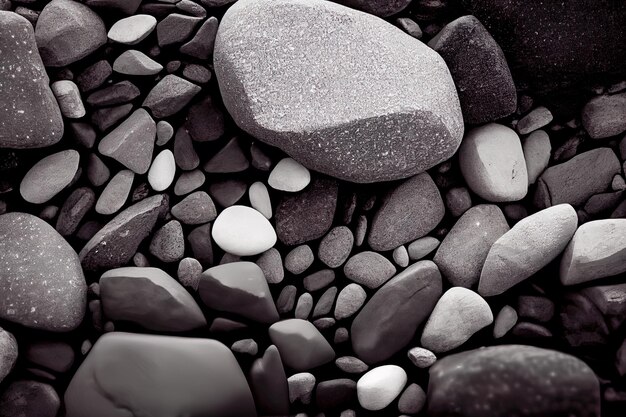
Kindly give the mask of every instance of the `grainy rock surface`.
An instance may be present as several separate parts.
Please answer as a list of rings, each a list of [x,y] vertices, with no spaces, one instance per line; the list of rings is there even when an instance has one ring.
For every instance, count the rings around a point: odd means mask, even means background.
[[[307,167],[343,179],[356,182],[371,182],[404,178],[421,172],[446,159],[457,150],[463,131],[463,121],[455,88],[445,63],[436,53],[390,24],[366,14],[341,6],[321,1],[282,0],[274,2],[247,0],[238,2],[229,9],[219,26],[215,47],[215,68],[225,105],[239,126],[254,136],[281,149]],[[265,26],[267,31],[255,35],[241,28]],[[332,31],[339,19],[344,23],[343,31]],[[299,55],[291,54],[290,49],[299,50]],[[308,21],[315,21],[315,26],[308,26]]]

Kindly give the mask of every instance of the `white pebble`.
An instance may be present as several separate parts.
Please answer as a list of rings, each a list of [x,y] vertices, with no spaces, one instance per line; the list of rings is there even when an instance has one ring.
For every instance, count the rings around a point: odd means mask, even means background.
[[[153,189],[158,192],[167,189],[173,182],[176,170],[176,166],[174,156],[171,151],[166,149],[160,152],[154,160],[148,174],[148,179],[149,183]]]

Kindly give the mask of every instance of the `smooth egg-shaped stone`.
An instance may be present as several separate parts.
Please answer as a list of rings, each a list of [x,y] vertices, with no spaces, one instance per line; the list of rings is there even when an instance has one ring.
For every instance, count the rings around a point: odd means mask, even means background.
[[[108,38],[115,42],[129,45],[133,45],[139,43],[151,33],[156,26],[157,22],[156,18],[150,15],[144,14],[138,14],[117,21],[108,31]]]
[[[273,168],[268,179],[268,183],[272,189],[289,192],[298,192],[305,188],[311,181],[311,176],[309,170],[298,162],[291,158],[284,158]]]
[[[66,150],[48,156],[36,163],[25,175],[20,185],[20,193],[24,199],[28,202],[36,204],[41,204],[48,201],[69,185],[76,174],[79,164],[80,156],[78,152],[74,150]]]
[[[364,409],[372,411],[381,410],[390,404],[402,391],[407,381],[407,374],[402,368],[396,365],[384,365],[375,368],[369,371],[360,378],[357,383],[357,395],[359,403]]]
[[[234,255],[243,256],[250,256],[259,254],[273,247],[276,242],[277,238],[276,234],[272,226],[266,218],[259,212],[247,206],[236,205],[227,208],[219,214],[214,223],[212,230],[212,236],[218,246],[226,252]]]
[[[173,182],[176,171],[176,165],[174,155],[170,150],[167,149],[160,152],[154,160],[148,172],[148,180],[153,190],[158,192],[163,191],[169,187]]]
[[[505,126],[494,123],[490,123],[472,130],[466,134],[459,150],[459,164],[464,178],[471,190],[486,200],[492,202],[499,202],[518,201],[526,196],[528,185],[528,180],[526,164],[520,139],[513,130]]]

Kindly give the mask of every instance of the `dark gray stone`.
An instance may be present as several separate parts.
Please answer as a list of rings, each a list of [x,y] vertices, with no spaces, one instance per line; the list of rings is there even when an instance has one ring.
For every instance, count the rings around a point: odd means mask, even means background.
[[[287,380],[279,352],[276,346],[270,345],[266,350],[262,358],[255,360],[250,370],[250,385],[255,401],[258,413],[264,416],[280,416],[289,414],[289,394]]]
[[[335,358],[335,352],[320,332],[315,327],[311,322],[299,319],[288,319],[273,324],[269,329],[270,340],[277,346],[284,364],[296,371],[305,371],[325,364],[331,361]]]

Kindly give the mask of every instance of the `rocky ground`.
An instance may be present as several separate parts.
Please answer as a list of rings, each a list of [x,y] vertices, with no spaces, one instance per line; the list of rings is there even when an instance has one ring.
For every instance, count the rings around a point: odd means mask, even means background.
[[[626,416],[626,3],[620,1],[434,0],[159,0],[0,0],[0,417],[112,417],[379,416],[404,415],[477,417],[552,416]]]

